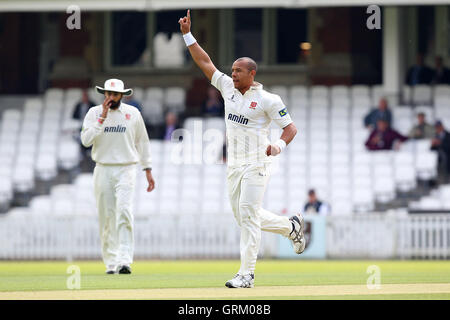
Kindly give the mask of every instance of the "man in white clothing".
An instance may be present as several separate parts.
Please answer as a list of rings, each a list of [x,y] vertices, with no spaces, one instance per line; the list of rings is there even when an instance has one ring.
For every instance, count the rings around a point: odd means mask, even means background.
[[[234,215],[241,230],[240,248],[241,264],[240,269],[233,279],[227,281],[225,285],[230,288],[250,288],[254,286],[254,273],[261,237],[261,230],[277,233],[289,238],[293,245],[295,252],[299,254],[305,250],[304,226],[303,217],[299,214],[289,218],[277,215],[261,208],[266,185],[270,175],[270,167],[271,157],[279,154],[294,137],[297,131],[280,97],[263,90],[262,85],[254,81],[257,65],[252,59],[246,57],[237,59],[233,64],[231,78],[216,69],[208,55],[198,44],[190,31],[191,22],[189,9],[186,17],[179,19],[180,28],[187,46],[194,61],[210,81],[221,93],[225,103],[225,116],[227,140],[227,178],[229,198]],[[283,132],[279,140],[271,144],[268,138],[270,124],[273,121],[282,128]]]
[[[123,81],[116,79],[110,79],[105,82],[104,88],[97,86],[95,90],[106,97],[103,104],[91,108],[85,116],[81,133],[82,144],[86,147],[92,146],[91,156],[96,165],[94,171],[94,187],[99,219],[100,235],[102,246],[102,254],[107,274],[130,274],[134,247],[132,207],[133,201],[137,166],[138,162],[145,172],[148,183],[147,191],[151,192],[156,185],[151,172],[151,160],[149,139],[143,119],[138,109],[133,106],[121,102],[123,95],[132,95],[132,89],[124,89]]]

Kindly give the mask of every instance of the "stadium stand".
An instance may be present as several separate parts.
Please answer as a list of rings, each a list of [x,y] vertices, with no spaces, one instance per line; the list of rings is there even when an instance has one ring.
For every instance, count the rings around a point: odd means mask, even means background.
[[[315,189],[319,197],[330,203],[332,215],[345,215],[398,208],[444,210],[450,210],[450,185],[438,184],[437,188],[422,190],[420,182],[438,179],[437,154],[430,150],[430,140],[414,140],[403,143],[399,150],[368,152],[363,145],[370,132],[364,127],[363,117],[383,94],[381,86],[298,86],[273,86],[268,90],[281,95],[300,132],[285,151],[274,162],[274,171],[265,196],[264,207],[280,214],[302,210],[308,189]],[[80,157],[78,137],[80,123],[71,117],[75,104],[81,93],[80,88],[63,89],[51,88],[43,96],[26,99],[23,108],[3,110],[0,126],[0,206],[2,211],[19,212],[15,206],[27,206],[23,209],[37,215],[48,212],[58,215],[95,215],[96,209],[91,174],[79,171]],[[225,124],[221,118],[186,118],[183,126],[192,134],[182,142],[167,142],[151,139],[154,172],[157,188],[150,194],[146,192],[145,175],[138,175],[135,202],[136,215],[169,214],[181,211],[209,215],[231,213],[226,190],[226,167],[221,161]],[[450,128],[450,86],[433,86],[404,87],[407,95],[400,105],[392,107],[395,128],[406,135],[414,122],[416,111],[426,112],[428,121],[439,119]],[[154,123],[160,122],[166,110],[185,112],[185,89],[175,87],[170,88],[140,88],[135,91],[143,102],[143,115],[145,120]],[[43,183],[49,183],[47,191],[37,192],[37,187]],[[69,180],[58,179],[62,172],[70,172]],[[91,98],[100,104],[99,97],[90,91]],[[273,127],[273,137],[280,133],[279,128]],[[199,137],[195,136],[196,130],[203,135]]]

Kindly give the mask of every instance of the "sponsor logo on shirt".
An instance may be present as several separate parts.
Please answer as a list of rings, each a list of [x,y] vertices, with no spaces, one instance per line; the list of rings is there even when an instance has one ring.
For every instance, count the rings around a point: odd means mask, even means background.
[[[109,132],[116,133],[124,133],[126,131],[126,127],[120,126],[122,125],[119,125],[115,126],[105,127],[104,130],[105,133],[111,133]]]
[[[257,104],[257,102],[251,102],[250,107],[249,108],[254,110],[256,108]]]
[[[230,113],[228,115],[228,120],[229,120],[242,124],[247,125],[249,120],[249,119],[242,116],[243,115],[238,115],[240,116]]]
[[[125,114],[126,120],[130,120],[131,116],[130,114],[126,114],[126,116]]]
[[[278,112],[281,117],[283,117],[288,114],[287,109],[288,108],[285,108],[283,109]]]

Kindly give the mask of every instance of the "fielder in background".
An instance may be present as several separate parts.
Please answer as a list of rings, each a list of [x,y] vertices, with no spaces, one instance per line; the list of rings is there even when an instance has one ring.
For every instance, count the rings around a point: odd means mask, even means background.
[[[148,183],[147,191],[151,192],[156,185],[151,172],[151,160],[149,139],[141,113],[135,107],[121,102],[123,95],[132,95],[132,89],[124,89],[123,81],[116,79],[111,79],[106,81],[103,88],[96,86],[96,91],[105,96],[103,104],[91,108],[86,115],[81,132],[81,141],[85,147],[93,146],[91,155],[96,164],[94,171],[94,187],[99,219],[100,235],[102,247],[102,255],[107,274],[130,274],[134,247],[132,206],[133,202],[137,166],[138,162],[145,172]]]
[[[224,285],[230,288],[250,288],[254,286],[254,271],[261,238],[261,230],[280,234],[288,238],[292,241],[295,252],[299,254],[303,252],[305,245],[303,217],[299,214],[289,218],[277,215],[261,208],[264,193],[270,174],[270,167],[271,157],[280,154],[286,146],[293,139],[297,132],[296,128],[279,96],[265,91],[260,83],[254,81],[257,65],[252,59],[246,57],[237,59],[232,66],[232,78],[216,69],[209,56],[196,41],[190,31],[191,23],[190,13],[188,9],[187,16],[179,19],[180,29],[193,60],[211,82],[221,93],[225,103],[225,116],[227,140],[227,182],[229,198],[234,215],[241,230],[240,247],[241,266],[237,274]],[[268,137],[269,133],[269,127],[272,121],[282,128],[283,132],[280,139],[271,144]]]

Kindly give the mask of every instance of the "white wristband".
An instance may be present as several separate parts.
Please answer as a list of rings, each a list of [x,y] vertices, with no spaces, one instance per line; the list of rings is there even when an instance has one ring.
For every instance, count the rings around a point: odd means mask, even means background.
[[[286,146],[286,142],[282,139],[278,139],[280,140],[277,140],[274,144],[278,146],[279,148],[280,146],[280,151],[281,153]]]
[[[183,35],[183,38],[185,42],[186,46],[190,46],[197,42],[195,38],[193,36],[191,32],[188,33]]]

